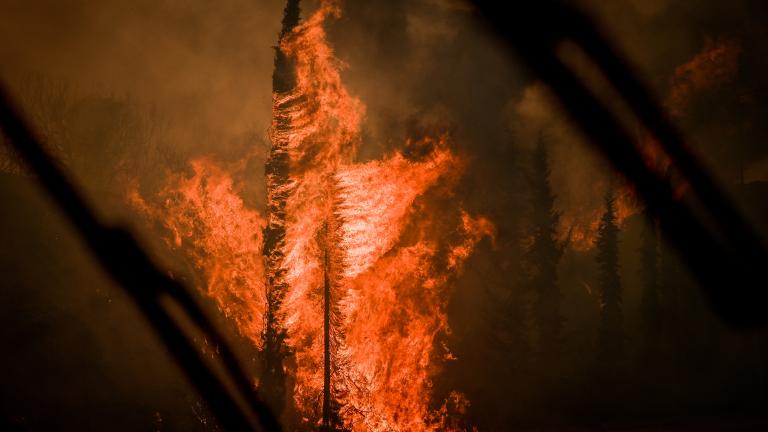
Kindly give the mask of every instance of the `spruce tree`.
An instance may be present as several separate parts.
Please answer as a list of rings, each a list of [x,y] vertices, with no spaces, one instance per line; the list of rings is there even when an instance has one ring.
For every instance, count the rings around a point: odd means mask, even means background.
[[[640,310],[641,316],[641,362],[645,364],[653,363],[653,357],[658,356],[658,350],[662,341],[663,315],[661,308],[661,301],[659,275],[659,263],[658,232],[655,220],[645,211],[644,216],[646,221],[642,235],[640,249],[640,277],[642,288]]]
[[[289,106],[275,105],[273,109],[274,122],[271,137],[272,144],[265,168],[267,184],[267,218],[269,222],[264,231],[264,250],[266,273],[266,296],[267,300],[265,320],[263,360],[260,390],[265,400],[278,415],[284,412],[289,398],[286,380],[285,361],[289,353],[285,341],[287,335],[282,323],[281,306],[288,287],[283,266],[285,241],[286,205],[288,196],[289,172],[288,142],[291,125],[290,116],[285,114]],[[295,69],[291,60],[278,45],[276,49],[273,76],[273,93],[278,94],[286,94],[291,92],[295,85]],[[288,0],[284,13],[279,41],[283,40],[299,22],[299,0]]]
[[[599,284],[601,303],[598,349],[598,358],[599,366],[605,370],[613,370],[622,361],[624,350],[624,336],[623,327],[624,321],[622,303],[622,292],[619,275],[618,248],[618,239],[619,229],[617,225],[615,202],[615,198],[611,190],[604,195],[605,211],[600,220],[596,242],[597,253],[596,260],[599,270]]]
[[[561,310],[561,291],[558,283],[557,268],[565,247],[564,243],[558,241],[557,235],[560,213],[554,209],[555,197],[552,191],[550,181],[550,169],[545,143],[540,139],[537,143],[533,155],[532,172],[529,178],[531,195],[530,200],[532,241],[526,253],[529,271],[529,281],[533,294],[533,323],[538,336],[538,348],[543,357],[553,357],[559,349],[562,328],[564,320]]]

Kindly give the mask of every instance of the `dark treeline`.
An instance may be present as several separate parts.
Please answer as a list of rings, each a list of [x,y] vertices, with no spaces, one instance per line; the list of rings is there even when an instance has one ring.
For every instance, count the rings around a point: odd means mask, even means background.
[[[615,188],[593,191],[605,196],[594,245],[586,251],[571,247],[559,221],[558,201],[549,184],[552,170],[547,157],[547,139],[540,138],[532,151],[516,153],[514,165],[520,173],[527,208],[512,227],[509,221],[499,221],[499,243],[473,258],[473,265],[489,271],[468,274],[460,285],[481,282],[485,292],[482,322],[466,332],[472,337],[454,340],[459,363],[450,369],[454,385],[467,392],[471,402],[468,422],[484,430],[532,429],[605,425],[684,424],[694,418],[706,424],[761,419],[768,399],[768,334],[763,330],[746,332],[726,327],[715,314],[684,267],[658,233],[657,223],[641,211],[618,224]],[[754,220],[768,222],[768,207],[745,198],[768,197],[768,184],[754,183],[740,187],[739,196]],[[520,260],[515,265],[506,261],[513,257]]]

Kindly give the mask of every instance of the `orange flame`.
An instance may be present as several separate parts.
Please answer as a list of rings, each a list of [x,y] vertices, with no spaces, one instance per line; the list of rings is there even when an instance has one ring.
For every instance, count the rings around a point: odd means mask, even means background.
[[[710,89],[721,83],[731,80],[738,70],[738,62],[741,51],[739,44],[732,40],[708,40],[702,50],[690,60],[676,68],[671,80],[671,89],[665,103],[673,116],[679,116],[683,115],[685,107],[693,94]]]
[[[342,86],[339,63],[326,40],[323,24],[327,17],[341,14],[335,1],[322,1],[318,10],[284,39],[280,48],[296,62],[296,86],[290,93],[273,95],[272,143],[288,143],[272,151],[284,151],[289,161],[288,182],[268,187],[268,201],[285,197],[285,219],[265,221],[239,198],[230,173],[204,160],[192,161],[194,177],[172,176],[167,189],[161,193],[163,208],[153,208],[133,192],[131,202],[151,217],[160,218],[173,235],[175,247],[182,247],[202,271],[210,293],[224,313],[236,322],[240,331],[260,347],[265,315],[265,268],[262,255],[262,230],[267,222],[282,224],[286,231],[280,264],[288,287],[279,313],[293,359],[286,371],[294,377],[293,400],[301,418],[309,425],[319,422],[324,382],[323,286],[327,277],[332,280],[334,303],[332,350],[332,387],[343,425],[354,431],[420,431],[453,429],[447,404],[464,407],[469,403],[455,391],[438,407],[433,406],[432,383],[440,362],[454,357],[436,339],[449,331],[446,309],[450,283],[481,238],[493,237],[494,227],[489,220],[461,212],[450,233],[438,233],[432,215],[438,210],[427,194],[438,194],[461,171],[461,160],[450,151],[448,136],[422,138],[416,145],[426,154],[416,157],[397,152],[382,160],[354,163],[365,107]]]
[[[738,62],[741,51],[739,44],[732,40],[708,40],[703,49],[692,58],[676,68],[670,80],[671,85],[664,104],[672,117],[679,118],[683,117],[692,97],[699,93],[710,90],[723,83],[732,80],[738,70]],[[599,208],[590,208],[564,213],[561,218],[561,237],[565,238],[570,232],[573,249],[586,250],[592,247],[596,236],[600,218],[605,209]],[[643,133],[639,140],[638,147],[648,167],[661,175],[668,173],[673,164],[654,137],[648,133]],[[625,219],[636,214],[642,210],[642,206],[639,202],[631,185],[624,184],[616,190],[617,223],[621,225]],[[674,193],[677,198],[681,197],[687,189],[687,184],[683,182],[673,182]]]
[[[573,250],[584,251],[592,248],[596,239],[600,220],[605,210],[603,207],[589,208],[583,208],[562,214],[560,220],[560,241],[568,241]],[[629,185],[618,186],[615,200],[616,222],[620,227],[625,220],[642,210],[635,195],[633,188]]]
[[[201,271],[206,283],[206,292],[213,298],[224,315],[233,320],[241,334],[260,348],[265,303],[264,286],[264,268],[262,258],[262,233],[264,222],[259,213],[246,207],[234,186],[232,177],[228,172],[208,159],[198,159],[190,162],[195,175],[188,179],[180,175],[171,175],[166,188],[160,192],[159,197],[163,204],[162,208],[153,207],[142,198],[133,186],[130,191],[128,199],[132,205],[147,216],[161,221],[172,235],[168,242],[170,247],[182,250],[189,255],[193,264]]]

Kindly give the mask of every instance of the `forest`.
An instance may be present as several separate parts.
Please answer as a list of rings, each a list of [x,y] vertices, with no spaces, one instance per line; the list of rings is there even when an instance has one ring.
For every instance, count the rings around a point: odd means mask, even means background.
[[[286,431],[764,430],[768,425],[768,334],[763,324],[743,326],[723,316],[629,178],[614,169],[557,101],[557,92],[524,68],[463,1],[444,0],[375,2],[293,0],[200,2],[75,2],[67,8],[49,0],[0,2],[0,50],[9,60],[0,67],[0,77],[46,150],[107,224],[127,227],[168,277],[189,288],[234,349],[255,389]],[[0,334],[6,353],[1,357],[0,424],[9,430],[224,430],[203,398],[179,370],[134,305],[99,266],[4,133],[0,135],[0,281]],[[750,0],[701,7],[696,1],[573,1],[602,24],[648,82],[671,121],[681,128],[689,146],[762,241],[768,231],[768,153],[766,124],[768,7]],[[652,133],[632,122],[635,143],[648,166],[668,180],[677,202],[702,205]],[[220,347],[202,335],[193,341],[204,359],[221,357]],[[614,96],[594,79],[608,101]]]

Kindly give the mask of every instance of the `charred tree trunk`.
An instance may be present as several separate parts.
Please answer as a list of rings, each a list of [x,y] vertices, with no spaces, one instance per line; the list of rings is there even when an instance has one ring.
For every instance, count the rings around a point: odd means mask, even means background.
[[[278,45],[276,49],[273,76],[273,120],[271,137],[272,145],[265,169],[267,184],[267,217],[268,223],[264,231],[264,254],[265,258],[267,301],[265,319],[263,367],[260,387],[264,398],[275,412],[281,413],[285,410],[287,398],[286,374],[284,365],[288,352],[285,342],[286,334],[281,317],[281,307],[287,288],[282,263],[284,259],[286,204],[288,196],[289,176],[288,134],[291,127],[290,118],[284,113],[288,106],[279,105],[284,98],[278,97],[292,92],[295,85],[295,68],[292,61]],[[288,0],[284,13],[279,42],[283,40],[299,22],[299,0]],[[291,104],[289,100],[282,104]]]
[[[324,430],[331,430],[331,321],[331,297],[330,264],[328,246],[327,243],[324,252],[324,327],[323,331],[324,343],[324,362],[322,423]],[[325,229],[327,232],[327,225]]]
[[[337,234],[338,227],[335,212],[331,210],[321,232],[321,241],[323,253],[323,355],[323,385],[321,430],[325,432],[336,432],[345,430],[340,415],[342,400],[346,394],[344,385],[339,380],[337,372],[342,366],[343,361],[340,357],[339,349],[343,342],[344,335],[341,326],[341,319],[337,304],[341,295],[338,273],[341,264],[335,252],[339,240]],[[332,188],[331,195],[334,193]]]

